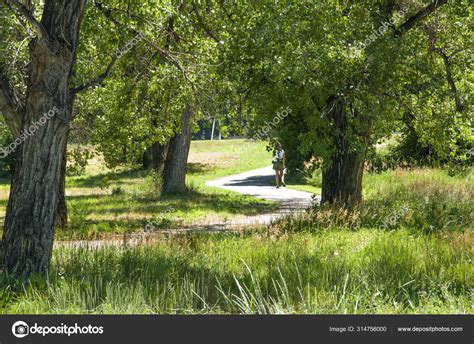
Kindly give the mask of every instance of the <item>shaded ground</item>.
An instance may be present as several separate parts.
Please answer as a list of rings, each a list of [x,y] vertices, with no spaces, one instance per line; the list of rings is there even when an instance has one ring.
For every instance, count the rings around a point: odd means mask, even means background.
[[[66,242],[61,243],[61,245],[96,247],[107,245],[119,246],[126,245],[138,245],[177,233],[197,231],[212,231],[212,232],[250,228],[262,225],[268,224],[275,220],[291,214],[303,212],[311,205],[313,201],[319,201],[319,196],[314,196],[310,193],[301,191],[284,188],[275,188],[274,173],[271,167],[266,167],[206,182],[207,186],[220,188],[231,191],[279,203],[280,205],[277,211],[262,214],[238,217],[227,220],[215,219],[216,220],[196,221],[191,224],[187,224],[183,228],[157,231],[132,233],[116,237],[109,240],[90,240]]]

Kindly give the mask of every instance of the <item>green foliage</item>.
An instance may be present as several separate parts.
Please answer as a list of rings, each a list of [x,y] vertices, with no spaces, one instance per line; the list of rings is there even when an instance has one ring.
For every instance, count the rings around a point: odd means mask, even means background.
[[[187,103],[199,103],[195,119],[199,118],[201,111],[203,116],[209,116],[210,106],[206,100],[214,97],[216,81],[212,66],[216,61],[218,43],[211,39],[199,28],[197,15],[190,3],[179,4],[173,1],[161,1],[158,7],[156,3],[145,3],[138,1],[126,4],[116,1],[110,1],[103,5],[110,9],[110,13],[118,24],[114,25],[94,7],[89,7],[83,27],[87,37],[82,43],[79,55],[83,57],[78,59],[78,75],[92,75],[101,73],[103,59],[109,61],[114,53],[136,37],[131,47],[120,54],[113,68],[112,73],[101,88],[83,96],[83,115],[94,114],[95,120],[91,141],[102,152],[109,167],[115,167],[121,165],[134,165],[141,160],[142,153],[153,143],[158,142],[163,143],[180,131],[180,117]],[[97,23],[96,18],[105,25],[114,27],[105,40],[95,38],[104,31]],[[204,14],[209,10],[196,2],[197,12]],[[142,36],[137,36],[131,32],[138,32]]]
[[[293,112],[271,133],[282,140],[288,154],[288,165],[294,169],[303,169],[303,162],[319,157],[326,164],[332,150],[337,149],[331,137],[336,129],[331,119],[326,116],[328,101],[333,96],[344,100],[346,112],[350,113],[348,138],[354,151],[360,150],[363,141],[360,132],[370,127],[369,146],[406,125],[406,117],[413,117],[412,129],[416,131],[420,144],[433,146],[438,154],[444,158],[456,155],[457,142],[472,140],[471,75],[462,71],[472,64],[472,47],[469,43],[471,30],[468,24],[473,12],[467,1],[460,1],[443,6],[408,32],[398,35],[395,29],[426,5],[426,0],[398,3],[391,9],[387,2],[377,4],[366,2],[340,2],[335,6],[326,1],[269,2],[264,1],[231,7],[239,20],[229,30],[232,39],[227,48],[228,69],[234,73],[233,79],[243,87],[256,127],[273,117],[279,107],[289,107]],[[427,26],[436,33],[436,47],[441,47],[448,53],[451,71],[463,108],[460,113],[454,106],[455,94],[449,84],[445,64],[430,46],[432,37],[427,33]],[[374,31],[379,30],[384,33],[374,35]],[[389,21],[394,25],[383,25]]]
[[[86,172],[86,168],[88,161],[94,157],[94,153],[89,147],[79,146],[75,146],[68,149],[67,154],[68,163],[66,173],[69,176],[78,176],[82,175]]]
[[[3,151],[0,151],[0,173],[5,175],[9,175],[13,169],[14,164],[16,155],[15,150],[9,154],[4,154]],[[11,136],[10,130],[3,123],[0,127],[0,147],[4,148],[8,146],[13,143]]]
[[[467,0],[450,1],[406,33],[395,29],[429,3],[425,0],[372,2],[368,1],[201,1],[197,2],[108,0],[101,3],[105,13],[93,2],[88,2],[82,26],[75,70],[69,87],[78,86],[101,75],[114,58],[118,57],[103,85],[78,96],[75,110],[77,127],[75,142],[95,144],[104,156],[108,167],[137,164],[143,151],[154,142],[164,142],[180,130],[180,116],[187,103],[195,103],[203,120],[218,119],[223,132],[241,132],[252,135],[273,120],[281,109],[290,109],[291,113],[271,129],[269,140],[282,139],[291,169],[296,170],[327,163],[335,148],[333,138],[339,132],[334,120],[328,116],[330,99],[340,99],[348,116],[350,151],[360,151],[367,132],[369,147],[396,132],[403,134],[401,144],[377,160],[383,166],[385,159],[422,161],[426,148],[437,161],[453,163],[448,172],[393,171],[404,176],[396,180],[390,172],[370,176],[364,189],[366,202],[354,213],[331,209],[314,209],[309,215],[287,219],[266,230],[243,235],[181,236],[141,248],[103,248],[95,250],[56,248],[51,274],[46,281],[32,281],[28,286],[7,280],[0,294],[2,312],[32,312],[125,313],[129,312],[330,313],[382,313],[397,312],[472,313],[472,175],[465,149],[472,149],[472,73],[468,72],[472,65],[472,7]],[[177,224],[156,214],[172,207],[174,218],[197,219],[211,213],[222,216],[271,210],[274,205],[238,195],[203,189],[205,180],[257,167],[267,160],[263,147],[242,145],[241,150],[231,148],[232,157],[251,151],[251,158],[242,158],[237,165],[221,166],[191,165],[192,192],[181,197],[157,198],[136,171],[86,174],[86,163],[92,156],[89,151],[71,151],[68,184],[77,194],[69,199],[71,227],[57,235],[64,238],[86,238],[141,230],[147,220],[158,221],[160,228]],[[22,95],[27,85],[29,24],[22,24],[3,2],[0,6],[0,69]],[[12,139],[2,124],[0,138],[5,143]],[[394,24],[379,35],[373,35],[388,20]],[[41,13],[43,2],[35,2],[34,15]],[[137,41],[127,51],[117,52],[133,39]],[[311,185],[320,187],[320,177],[312,175]],[[212,147],[203,145],[202,151],[216,153]],[[137,31],[146,38],[137,39]],[[463,174],[456,170],[462,164]]]
[[[440,153],[432,144],[420,142],[420,138],[415,131],[409,131],[396,137],[395,142],[393,142],[386,148],[382,150],[373,149],[369,151],[367,158],[367,166],[369,171],[377,173],[391,169],[403,168],[432,167],[447,168],[452,175],[460,173],[465,173],[469,171],[469,166],[473,166],[474,158],[471,153],[474,142],[474,136],[465,140],[459,139],[450,146],[450,154],[446,155],[442,152]]]

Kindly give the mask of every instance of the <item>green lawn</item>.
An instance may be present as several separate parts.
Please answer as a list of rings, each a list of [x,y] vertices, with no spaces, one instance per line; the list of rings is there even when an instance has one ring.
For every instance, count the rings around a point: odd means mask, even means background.
[[[244,140],[237,140],[207,141],[193,141],[192,143],[189,163],[190,167],[189,184],[202,186],[205,181],[264,167],[271,165],[271,153],[266,151],[266,143]],[[215,189],[220,191],[222,189]]]
[[[271,158],[265,148],[265,143],[242,140],[216,140],[214,141],[193,141],[191,145],[187,181],[190,191],[187,195],[161,197],[152,175],[148,171],[124,169],[108,170],[100,157],[94,158],[86,168],[86,173],[78,177],[67,177],[66,191],[69,214],[69,222],[67,230],[58,230],[56,234],[58,239],[88,239],[104,237],[130,232],[142,231],[149,221],[163,228],[186,226],[217,222],[235,217],[253,215],[275,210],[277,206],[275,203],[257,199],[217,188],[205,187],[205,181],[266,166]],[[0,189],[0,216],[4,219],[9,189],[9,180],[3,180]]]

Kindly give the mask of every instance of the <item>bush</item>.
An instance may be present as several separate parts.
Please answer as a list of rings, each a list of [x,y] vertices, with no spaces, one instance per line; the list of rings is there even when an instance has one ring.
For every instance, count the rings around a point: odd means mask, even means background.
[[[465,173],[469,166],[472,166],[474,162],[474,157],[472,153],[472,143],[461,140],[456,141],[450,149],[449,155],[438,153],[432,145],[421,143],[419,137],[412,131],[401,136],[395,144],[388,145],[387,149],[380,150],[372,149],[367,155],[367,171],[378,173],[388,170],[393,170],[397,168],[436,167],[447,167],[452,176]]]
[[[5,176],[9,176],[12,172],[14,167],[16,156],[16,151],[14,151],[3,157],[3,152],[0,152],[0,175]],[[4,148],[9,146],[13,141],[10,133],[7,127],[0,127],[0,147]]]

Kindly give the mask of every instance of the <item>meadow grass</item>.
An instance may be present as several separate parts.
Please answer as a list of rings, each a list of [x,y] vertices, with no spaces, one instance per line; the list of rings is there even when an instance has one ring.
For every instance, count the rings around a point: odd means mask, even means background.
[[[267,227],[239,233],[187,233],[160,239],[139,247],[70,248],[62,244],[55,248],[50,273],[46,279],[33,279],[23,282],[3,277],[0,281],[0,313],[157,313],[190,314],[223,313],[241,314],[334,313],[340,314],[473,313],[474,270],[473,259],[474,172],[470,168],[463,175],[450,176],[448,172],[440,169],[398,170],[364,175],[363,204],[353,213],[325,207],[315,207],[306,213],[282,219]],[[195,186],[194,193],[176,198],[161,198],[149,193],[149,177],[140,175],[139,171],[116,172],[117,176],[106,171],[114,188],[121,187],[120,193],[100,189],[104,173],[100,163],[93,166],[96,170],[85,176],[68,179],[69,190],[78,192],[77,197],[69,197],[71,223],[83,226],[80,232],[89,238],[105,232],[119,232],[141,226],[143,220],[174,206],[174,212],[199,217],[199,212],[219,212],[220,206],[224,214],[245,212],[258,207],[260,203],[230,193],[204,188],[205,181],[259,167],[253,157],[260,153],[262,162],[266,155],[263,145],[252,143],[242,149],[231,143],[217,144],[204,142],[194,146],[189,179]],[[242,161],[225,157],[221,154],[240,155]],[[309,188],[317,186],[319,176],[315,174]],[[100,197],[92,196],[101,191],[105,193]]]
[[[86,249],[82,248],[56,248],[51,273],[46,280],[33,280],[25,285],[2,282],[1,313],[217,313],[259,314],[310,313],[473,313],[472,292],[473,282],[472,251],[467,234],[459,234],[449,240],[437,235],[415,234],[407,230],[384,232],[374,229],[362,229],[355,231],[333,228],[325,230],[309,231],[278,236],[266,231],[243,234],[221,234],[181,235],[143,247]]]
[[[204,186],[206,181],[233,174],[267,166],[270,158],[263,142],[253,142],[245,140],[216,140],[214,141],[192,141],[189,159],[187,181],[189,192],[183,195],[161,196],[153,174],[148,171],[126,168],[112,170],[108,169],[100,155],[95,156],[86,169],[86,173],[80,176],[68,176],[66,180],[66,190],[69,220],[67,229],[56,231],[56,239],[92,239],[103,238],[119,234],[143,231],[147,223],[152,222],[166,228],[174,228],[220,222],[234,218],[254,215],[274,211],[277,207],[276,203],[216,188]],[[3,179],[0,185],[0,221],[4,220],[9,191],[9,180]]]
[[[365,201],[359,210],[351,214],[329,208],[315,208],[307,213],[283,219],[266,228],[240,233],[190,233],[173,236],[138,247],[104,247],[95,249],[58,247],[54,251],[51,271],[47,279],[34,279],[27,283],[4,279],[1,283],[0,311],[4,313],[160,313],[187,314],[221,313],[244,314],[331,313],[357,314],[472,313],[474,284],[473,245],[473,194],[472,171],[464,176],[450,177],[437,170],[395,171],[380,175],[364,186]]]
[[[290,225],[284,224],[290,230],[297,231],[308,227],[318,228],[342,227],[347,229],[370,228],[378,228],[382,230],[393,230],[404,228],[416,233],[444,232],[442,233],[471,231],[474,227],[474,171],[471,167],[467,173],[459,176],[449,176],[446,171],[437,169],[396,170],[377,174],[368,174],[364,176],[363,189],[363,202],[355,212],[349,212],[340,209],[322,208],[316,207],[310,211],[310,216],[292,218]]]

